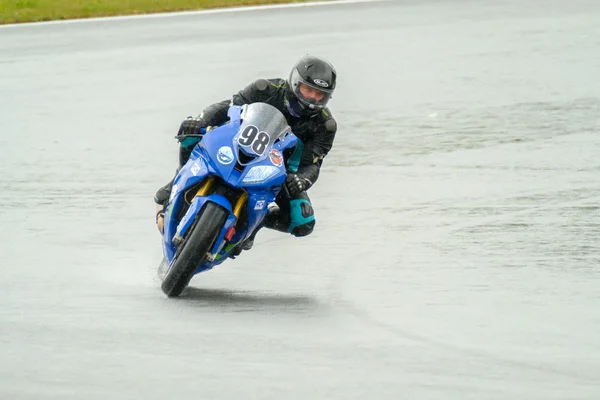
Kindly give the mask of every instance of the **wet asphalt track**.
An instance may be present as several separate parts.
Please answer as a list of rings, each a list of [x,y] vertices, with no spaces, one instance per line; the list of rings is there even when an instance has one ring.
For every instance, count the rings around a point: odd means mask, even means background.
[[[600,397],[600,131],[600,2],[594,1],[455,1],[403,1],[176,17],[0,28],[0,234],[2,294],[0,298],[0,399],[164,399],[169,397],[224,399],[596,399]],[[182,118],[228,96],[255,78],[286,76],[291,64],[306,51],[327,56],[339,68],[339,89],[330,105],[339,123],[339,135],[317,186],[310,191],[317,214],[317,230],[310,237],[299,239],[262,231],[252,252],[194,279],[186,296],[173,301],[162,296],[155,274],[160,257],[160,240],[154,226],[153,191],[171,177],[176,164],[176,143],[172,138]]]

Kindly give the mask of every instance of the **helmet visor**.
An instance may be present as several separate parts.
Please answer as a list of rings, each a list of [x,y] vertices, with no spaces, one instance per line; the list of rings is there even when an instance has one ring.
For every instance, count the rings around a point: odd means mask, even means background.
[[[327,82],[317,79],[313,82],[309,82],[301,77],[297,70],[295,68],[292,72],[290,80],[293,92],[300,102],[311,109],[320,110],[325,107],[331,97],[333,91],[327,88]]]

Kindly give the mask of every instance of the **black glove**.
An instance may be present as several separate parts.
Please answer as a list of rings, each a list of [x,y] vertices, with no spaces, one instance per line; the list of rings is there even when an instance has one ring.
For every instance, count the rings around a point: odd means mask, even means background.
[[[285,184],[288,190],[291,197],[295,197],[300,193],[306,190],[310,187],[310,181],[304,178],[299,177],[297,174],[291,173],[287,175]]]
[[[189,117],[183,121],[176,136],[194,134],[198,134],[202,133],[199,129],[206,128],[208,124],[203,118],[198,116],[199,117]]]

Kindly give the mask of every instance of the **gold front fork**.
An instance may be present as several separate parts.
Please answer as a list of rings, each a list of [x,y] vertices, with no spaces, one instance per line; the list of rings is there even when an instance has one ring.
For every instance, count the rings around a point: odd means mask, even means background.
[[[236,220],[239,220],[243,207],[247,204],[248,195],[244,190],[240,196],[237,201],[234,207],[233,212],[236,218]]]
[[[208,192],[212,186],[214,182],[214,176],[209,176],[200,187],[197,193],[196,192],[196,196],[205,196]]]
[[[242,211],[247,202],[249,196],[246,192],[242,192],[242,193],[235,203],[233,210],[234,215],[235,215],[237,220],[239,220]],[[195,196],[205,196],[209,191],[214,183],[215,177],[213,176],[209,176],[200,187],[197,192]]]

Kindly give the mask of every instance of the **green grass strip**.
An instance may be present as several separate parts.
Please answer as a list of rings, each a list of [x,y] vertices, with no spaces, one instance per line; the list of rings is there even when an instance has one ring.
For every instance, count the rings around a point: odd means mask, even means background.
[[[225,7],[302,2],[308,0],[0,0],[0,24],[72,19],[121,15],[128,15],[180,11],[196,10]]]

